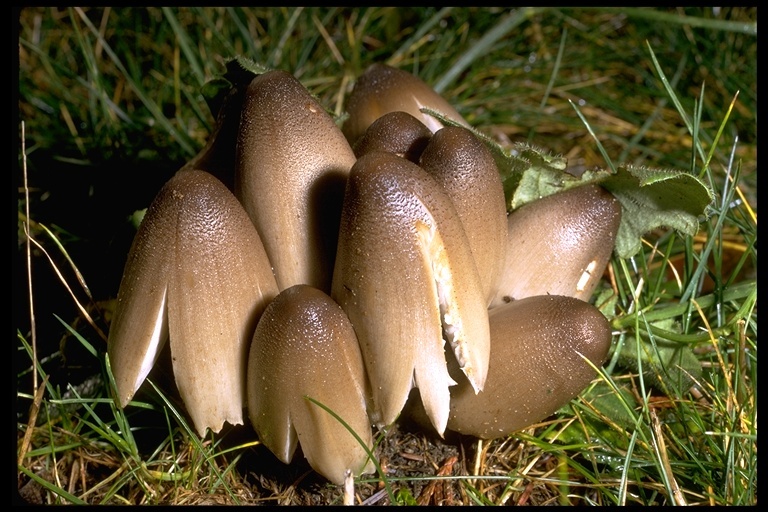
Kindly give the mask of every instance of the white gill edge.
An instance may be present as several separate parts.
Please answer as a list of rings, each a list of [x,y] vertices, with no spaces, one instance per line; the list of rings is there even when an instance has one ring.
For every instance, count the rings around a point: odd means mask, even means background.
[[[460,367],[465,374],[471,375],[474,369],[470,365],[471,358],[469,356],[470,348],[466,338],[466,332],[463,325],[461,313],[454,299],[455,295],[453,276],[442,239],[435,226],[434,218],[430,214],[429,223],[423,222],[417,222],[417,231],[423,252],[431,264],[432,273],[439,300],[439,306],[444,338],[450,345]],[[456,382],[449,378],[449,386],[456,385]],[[470,379],[474,388],[475,386],[474,379]]]
[[[168,325],[166,313],[167,297],[168,290],[166,285],[160,305],[157,311],[157,316],[154,323],[154,328],[151,336],[149,345],[144,355],[139,373],[133,387],[133,393],[137,390],[144,381],[157,360],[164,341],[168,338]]]

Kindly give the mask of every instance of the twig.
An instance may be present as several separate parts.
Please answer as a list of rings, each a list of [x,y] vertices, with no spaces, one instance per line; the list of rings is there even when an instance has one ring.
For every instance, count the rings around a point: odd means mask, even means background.
[[[671,497],[676,505],[686,506],[687,504],[681,490],[674,477],[673,471],[669,461],[661,427],[654,409],[650,409],[650,417],[654,434],[653,439],[658,452],[671,489]]]
[[[48,377],[46,376],[43,383],[36,392],[33,401],[30,411],[28,425],[23,438],[19,451],[17,461],[18,465],[21,465],[28,449],[37,420],[37,418]]]
[[[33,394],[37,394],[37,359],[36,338],[35,319],[33,302],[32,281],[31,252],[29,218],[30,220],[29,201],[29,193],[27,175],[26,157],[25,136],[25,125],[23,120],[21,126],[22,162],[22,167],[24,184],[25,204],[25,214],[24,227],[26,252],[27,270],[27,279],[29,298],[30,326],[33,364],[32,363],[33,387]]]
[[[81,313],[102,339],[106,341],[107,337],[106,335],[98,326],[87,311],[82,305],[75,295],[73,291],[49,254],[43,246],[38,242],[28,237],[28,240],[35,244],[45,255],[49,260],[57,276],[70,294]]]

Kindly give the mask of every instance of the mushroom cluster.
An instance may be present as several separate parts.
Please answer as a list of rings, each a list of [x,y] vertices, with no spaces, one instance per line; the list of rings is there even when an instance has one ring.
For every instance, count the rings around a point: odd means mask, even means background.
[[[299,445],[314,470],[339,484],[348,470],[357,475],[371,471],[372,426],[390,425],[404,412],[419,416],[441,436],[446,429],[484,438],[501,437],[541,420],[572,399],[596,376],[592,367],[603,364],[611,342],[610,324],[589,301],[610,258],[621,214],[617,200],[596,185],[580,186],[531,203],[508,214],[501,179],[492,155],[456,110],[415,75],[381,64],[374,64],[357,81],[347,103],[348,117],[342,127],[293,75],[276,69],[256,75],[242,90],[231,93],[207,147],[167,182],[148,209],[131,247],[107,344],[120,407],[125,407],[139,389],[167,339],[179,394],[198,433],[219,432],[225,423],[244,424],[244,411],[262,443],[287,464]],[[421,110],[426,107],[453,121],[448,127]]]

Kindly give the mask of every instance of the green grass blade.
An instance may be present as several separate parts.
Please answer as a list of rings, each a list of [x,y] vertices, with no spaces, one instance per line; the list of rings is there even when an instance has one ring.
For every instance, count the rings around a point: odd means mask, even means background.
[[[515,9],[501,19],[501,21],[479,39],[472,47],[459,57],[437,81],[433,86],[436,92],[441,93],[467,68],[475,62],[479,56],[490,51],[495,44],[512,30],[520,25],[535,15],[547,9],[547,8],[526,8]]]
[[[175,140],[189,156],[195,155],[196,151],[194,144],[188,135],[175,129],[173,125],[162,112],[161,108],[157,104],[143,88],[138,82],[134,80],[123,65],[121,60],[118,56],[92,23],[79,8],[75,8],[81,19],[98,39],[105,51],[110,57],[112,61],[123,74],[128,82],[139,97],[144,105],[151,113],[154,120],[158,122]]]

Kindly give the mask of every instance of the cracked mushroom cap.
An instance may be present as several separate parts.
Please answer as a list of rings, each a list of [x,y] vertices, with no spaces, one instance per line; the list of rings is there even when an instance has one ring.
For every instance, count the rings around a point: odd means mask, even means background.
[[[351,167],[356,159],[350,146],[332,118],[299,81],[287,72],[276,70],[259,75],[252,80],[245,93],[236,150],[235,194],[244,206],[260,235],[272,265],[280,291],[296,284],[308,284],[327,292],[330,288],[344,186]]]
[[[611,193],[596,185],[584,185],[551,195],[523,206],[509,214],[507,220],[508,242],[505,265],[497,293],[490,307],[494,307],[530,296],[549,294],[569,296],[589,301],[605,270],[613,251],[622,213],[620,203]]]
[[[610,347],[612,336],[610,325],[601,312],[588,303],[571,297],[553,296],[536,296],[518,300],[491,310],[489,316],[491,335],[491,356],[485,389],[476,395],[471,386],[455,372],[459,384],[451,390],[451,410],[447,428],[461,433],[487,439],[505,436],[545,419],[576,396],[597,376],[595,371],[583,358],[589,359],[596,367],[602,366]]]
[[[345,195],[332,291],[332,296],[346,312],[357,334],[373,392],[372,420],[379,424],[390,424],[402,410],[411,387],[418,387],[428,415],[439,432],[443,432],[448,413],[449,399],[448,387],[454,383],[447,371],[444,350],[444,333],[463,372],[467,375],[475,390],[482,389],[488,362],[489,338],[486,301],[468,242],[455,207],[440,185],[420,167],[391,153],[371,152],[361,157],[352,168]]]
[[[109,331],[108,352],[117,388],[118,400],[121,408],[128,404],[150,371],[165,341],[169,338],[174,375],[180,395],[199,434],[204,435],[207,427],[217,433],[225,423],[243,424],[242,412],[245,402],[245,377],[247,350],[258,319],[266,305],[277,293],[277,286],[259,236],[239,202],[221,182],[208,173],[197,170],[178,171],[160,191],[148,209],[130,250],[118,294],[116,311]]]
[[[503,273],[507,248],[507,218],[504,191],[497,165],[485,144],[467,129],[460,127],[445,127],[436,132],[429,141],[421,156],[419,164],[441,184],[453,201],[460,218],[479,272],[488,305],[497,293],[499,280]]]
[[[281,292],[266,309],[254,333],[248,361],[248,411],[249,417],[262,442],[286,465],[293,457],[298,442],[310,464],[315,470],[336,484],[342,484],[347,468],[355,475],[373,472],[373,466],[364,448],[344,426],[328,412],[306,398],[311,397],[339,415],[360,437],[370,450],[373,446],[371,425],[367,413],[368,386],[363,362],[355,333],[344,311],[326,293],[306,285],[296,285]]]
[[[432,133],[443,127],[442,123],[428,114],[422,113],[420,109],[426,107],[439,112],[451,120],[466,126],[470,126],[453,106],[422,80],[409,72],[380,63],[374,63],[358,79],[348,99],[346,110],[349,116],[342,126],[342,131],[353,146],[357,140],[376,119],[390,112],[402,111],[410,114],[427,126]]]

